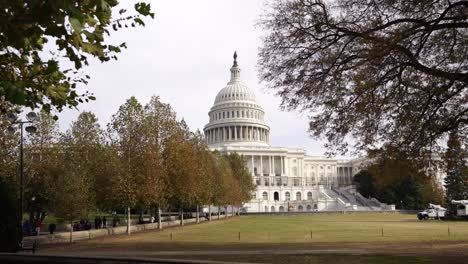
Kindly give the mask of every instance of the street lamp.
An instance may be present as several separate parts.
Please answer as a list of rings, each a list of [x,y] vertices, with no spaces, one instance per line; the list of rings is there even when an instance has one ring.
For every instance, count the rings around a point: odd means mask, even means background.
[[[37,128],[31,124],[39,119],[35,112],[29,112],[26,116],[26,120],[19,120],[15,113],[9,113],[8,118],[12,125],[7,129],[12,133],[16,132],[15,125],[19,125],[20,135],[20,197],[19,201],[20,205],[19,220],[20,242],[20,246],[22,249],[23,233],[22,227],[23,211],[23,206],[24,184],[24,173],[23,150],[23,127],[26,123],[27,125],[25,129],[28,133],[35,133],[37,130]]]

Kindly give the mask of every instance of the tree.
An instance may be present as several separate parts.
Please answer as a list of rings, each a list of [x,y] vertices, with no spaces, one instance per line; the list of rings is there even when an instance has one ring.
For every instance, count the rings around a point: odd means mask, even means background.
[[[246,165],[246,161],[245,161],[244,157],[236,153],[231,153],[225,157],[227,158],[232,172],[232,175],[236,181],[236,185],[238,185],[239,194],[238,194],[234,204],[238,204],[240,206],[242,202],[247,202],[251,200],[251,193],[255,190],[255,186],[250,172]]]
[[[386,145],[381,149],[374,150],[369,152],[369,156],[373,161],[366,169],[355,176],[355,180],[357,180],[358,190],[363,192],[376,198],[383,202],[397,205],[406,209],[419,209],[425,207],[429,203],[437,203],[441,201],[443,196],[437,183],[436,184],[435,176],[424,158],[418,159],[411,158],[407,153],[392,145]]]
[[[148,206],[153,206],[157,204],[158,222],[160,222],[161,218],[160,214],[161,206],[166,206],[169,195],[164,191],[168,184],[168,174],[163,159],[164,150],[170,137],[178,128],[178,123],[176,119],[176,114],[170,105],[162,102],[158,96],[152,96],[148,104],[144,106],[145,122],[146,143],[145,145],[148,152],[148,161],[150,166],[149,171],[151,176],[155,181],[151,187],[147,190],[147,196],[150,197]],[[159,228],[162,227],[160,223]]]
[[[450,134],[447,145],[447,150],[444,157],[446,168],[445,186],[446,190],[446,202],[448,209],[448,213],[453,216],[457,215],[456,214],[456,206],[451,203],[452,200],[460,200],[467,199],[468,195],[468,167],[466,163],[466,150],[462,148],[457,131],[452,131]]]
[[[90,112],[82,112],[72,124],[70,129],[63,135],[60,141],[57,145],[60,149],[59,153],[62,163],[62,171],[51,183],[53,187],[51,205],[51,209],[55,216],[70,223],[70,242],[72,242],[73,222],[74,220],[86,218],[88,214],[96,205],[95,197],[101,187],[98,183],[101,178],[105,178],[100,167],[106,162],[102,158],[102,131],[99,126],[96,116]]]
[[[113,59],[117,59],[117,55],[126,44],[111,44],[107,38],[111,33],[111,27],[115,31],[125,26],[144,25],[143,16],[154,16],[148,3],[135,3],[136,14],[126,15],[126,9],[120,9],[118,17],[114,17],[120,1],[114,0],[96,1],[92,0],[78,1],[35,1],[13,0],[0,2],[0,70],[0,93],[6,101],[18,105],[34,108],[40,107],[48,113],[53,107],[60,111],[66,106],[73,107],[84,101],[94,100],[93,96],[87,92],[83,94],[77,94],[77,85],[86,84],[90,76],[82,74],[83,66],[88,65],[90,56],[96,58],[103,62]],[[65,57],[70,61],[72,66],[68,68],[61,67],[59,57]]]
[[[34,223],[37,219],[44,220],[46,214],[51,208],[51,203],[55,186],[54,184],[64,171],[63,162],[63,150],[60,144],[60,135],[57,123],[51,114],[44,111],[39,113],[39,120],[34,123],[37,128],[37,132],[28,135],[27,142],[25,149],[25,166],[26,170],[25,185],[25,203],[27,210],[30,214],[30,222]]]
[[[113,115],[111,123],[108,126],[108,131],[112,145],[116,148],[119,160],[117,172],[112,179],[113,190],[112,194],[116,206],[121,206],[127,210],[127,233],[130,234],[130,213],[130,209],[136,207],[140,199],[139,190],[146,183],[142,181],[143,173],[145,169],[144,144],[142,132],[144,115],[142,106],[135,97],[131,97],[126,103],[120,106],[118,112]]]
[[[183,226],[183,208],[189,208],[192,206],[196,206],[201,192],[202,184],[200,180],[200,174],[195,145],[197,141],[193,140],[193,135],[184,121],[182,119],[178,129],[169,139],[164,150],[164,165],[167,171],[168,175],[170,199],[172,206],[179,207],[181,224]]]
[[[329,153],[346,152],[349,148],[346,140],[350,135],[356,139],[355,150],[364,150],[377,144],[391,143],[416,156],[423,156],[434,148],[451,131],[458,127],[460,132],[466,130],[468,122],[467,92],[468,82],[468,30],[468,1],[392,1],[388,0],[370,1],[351,0],[335,1],[309,0],[276,0],[259,24],[269,33],[264,38],[259,54],[260,77],[281,95],[283,108],[300,109],[311,115],[309,130],[313,136],[326,138]]]
[[[214,172],[213,183],[215,187],[212,191],[213,195],[212,197],[214,205],[218,206],[218,220],[220,217],[220,206],[226,205],[232,202],[230,198],[228,193],[230,190],[230,180],[232,177],[232,172],[229,163],[223,155],[217,151],[213,151],[214,167]]]
[[[374,183],[375,179],[373,175],[367,170],[361,170],[360,172],[355,175],[354,176],[354,182],[356,183],[357,191],[361,194],[366,197],[374,196],[374,192],[375,188]]]
[[[0,114],[0,177],[11,185],[17,187],[13,188],[19,190],[18,185],[18,173],[19,169],[18,162],[19,158],[18,158],[19,134],[18,130],[12,133],[7,129],[12,125],[6,114]],[[0,99],[0,108],[6,109],[10,110],[7,112],[14,112],[15,110],[12,105]]]

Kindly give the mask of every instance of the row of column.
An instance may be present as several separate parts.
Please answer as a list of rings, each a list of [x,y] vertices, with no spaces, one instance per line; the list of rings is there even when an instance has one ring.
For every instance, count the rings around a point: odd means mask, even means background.
[[[262,155],[252,155],[250,157],[251,163],[250,167],[252,176],[284,176],[286,173],[285,158],[284,156]],[[276,170],[275,161],[275,157],[279,159],[279,173],[277,174]],[[259,160],[259,163],[255,164],[255,160]]]
[[[352,180],[353,174],[352,167],[338,167],[337,170],[337,175],[339,183],[340,184],[344,185],[348,185],[352,183],[353,179]]]
[[[205,131],[205,136],[208,143],[214,143],[239,140],[244,141],[259,141],[267,143],[269,142],[269,133],[268,129],[252,126],[228,126],[224,127],[211,128]]]

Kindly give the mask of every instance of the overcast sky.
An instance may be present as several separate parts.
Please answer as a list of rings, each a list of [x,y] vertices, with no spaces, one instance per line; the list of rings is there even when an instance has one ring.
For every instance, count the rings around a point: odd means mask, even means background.
[[[192,130],[202,129],[208,121],[208,112],[213,104],[216,95],[229,81],[233,52],[237,51],[239,64],[242,70],[241,77],[246,85],[255,92],[257,100],[266,112],[266,119],[270,127],[270,142],[272,146],[295,147],[303,148],[310,154],[320,155],[324,153],[323,142],[313,140],[307,133],[308,124],[307,117],[296,112],[286,112],[279,109],[280,99],[259,82],[256,65],[258,51],[263,33],[255,25],[264,7],[264,0],[196,0],[174,1],[150,1],[155,14],[155,20],[146,19],[146,27],[133,28],[112,33],[111,41],[117,43],[126,42],[128,47],[119,56],[119,60],[105,63],[94,61],[85,71],[92,77],[87,88],[98,97],[96,101],[80,105],[79,110],[87,110],[95,112],[104,127],[121,104],[133,94],[144,105],[152,95],[159,95],[164,102],[170,103],[177,113],[179,118],[184,118]],[[67,110],[59,115],[62,129],[67,128],[80,112],[76,110]],[[128,5],[131,11],[134,1],[122,0],[123,5]]]

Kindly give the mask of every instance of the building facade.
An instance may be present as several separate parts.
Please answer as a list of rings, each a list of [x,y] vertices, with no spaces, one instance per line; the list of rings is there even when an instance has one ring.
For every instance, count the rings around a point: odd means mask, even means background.
[[[243,210],[249,212],[311,211],[316,210],[361,210],[387,208],[387,205],[364,198],[359,193],[355,192],[352,182],[353,175],[358,172],[361,164],[366,161],[364,159],[344,160],[333,159],[320,156],[310,156],[302,149],[270,146],[269,140],[270,128],[265,121],[265,110],[257,103],[255,94],[241,81],[241,70],[237,62],[237,55],[234,53],[234,62],[230,70],[231,78],[225,87],[219,91],[209,112],[209,122],[204,128],[205,137],[210,148],[225,153],[230,153],[234,152],[244,156],[257,190],[252,194],[252,200],[243,205]]]

